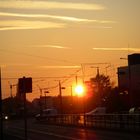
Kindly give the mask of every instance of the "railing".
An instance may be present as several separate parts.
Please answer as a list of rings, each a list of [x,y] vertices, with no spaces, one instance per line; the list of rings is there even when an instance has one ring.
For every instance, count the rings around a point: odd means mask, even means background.
[[[41,120],[39,120],[48,124],[62,125],[79,126],[87,127],[98,128],[121,130],[140,131],[140,114],[112,114],[94,115],[89,115],[71,114],[69,115],[64,115],[50,116],[45,118]]]

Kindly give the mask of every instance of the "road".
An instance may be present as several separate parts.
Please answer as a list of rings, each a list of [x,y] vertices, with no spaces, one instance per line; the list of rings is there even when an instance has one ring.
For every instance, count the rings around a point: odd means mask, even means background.
[[[98,130],[79,128],[62,126],[58,126],[43,124],[40,123],[35,121],[34,119],[28,119],[27,124],[27,132],[28,140],[68,140],[140,140],[140,136],[139,134],[129,133],[118,132],[112,131]],[[24,134],[25,136],[24,129],[24,121],[22,120],[15,120],[11,121],[8,121],[4,122],[4,133],[15,136],[21,139],[24,139]]]

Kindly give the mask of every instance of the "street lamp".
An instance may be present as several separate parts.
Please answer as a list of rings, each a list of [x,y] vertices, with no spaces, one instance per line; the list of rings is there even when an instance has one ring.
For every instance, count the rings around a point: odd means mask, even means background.
[[[3,140],[3,121],[2,116],[3,118],[2,105],[2,89],[1,76],[1,66],[0,69],[0,136],[2,140]]]
[[[60,104],[61,116],[63,114],[63,110],[62,97],[62,89],[65,89],[65,87],[63,87],[62,88],[61,83],[59,79],[59,92],[60,100]]]
[[[48,91],[44,91],[45,97],[45,110],[47,107],[46,108],[47,104],[47,100],[46,102],[47,99],[46,94],[50,92]]]
[[[10,97],[13,98],[13,92],[12,94],[13,88],[14,87],[18,85],[16,84],[12,84],[8,81],[10,88]]]

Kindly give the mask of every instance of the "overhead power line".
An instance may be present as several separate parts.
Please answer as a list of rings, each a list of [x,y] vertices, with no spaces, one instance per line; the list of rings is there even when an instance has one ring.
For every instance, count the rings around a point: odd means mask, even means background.
[[[57,76],[59,77],[31,77],[34,79],[62,79],[71,78],[71,76],[59,76],[61,77]],[[14,80],[15,80],[19,78],[20,77],[4,77],[6,78],[2,78],[2,80],[11,80],[9,79]]]
[[[21,52],[14,51],[12,50],[0,49],[1,52],[10,53],[14,53],[14,54],[26,56],[31,57],[43,59],[47,60],[45,59],[52,61],[63,62],[65,63],[76,64],[70,61],[65,60],[56,58],[52,58],[44,56],[40,56],[38,55],[32,54]]]

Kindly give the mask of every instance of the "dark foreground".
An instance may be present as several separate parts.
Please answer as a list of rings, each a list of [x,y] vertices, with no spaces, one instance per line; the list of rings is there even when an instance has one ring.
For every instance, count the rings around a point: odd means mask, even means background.
[[[95,128],[89,129],[81,127],[75,127],[55,125],[50,125],[46,123],[41,123],[37,122],[33,119],[30,119],[29,118],[27,127],[28,131],[28,140],[140,140],[140,135],[139,133],[131,132],[118,131],[114,130],[96,129]],[[15,120],[13,121],[8,121],[4,123],[4,140],[24,140],[25,133],[24,128],[24,121],[22,120]]]
[[[23,138],[18,137],[6,134],[3,135],[3,140],[23,140]]]

